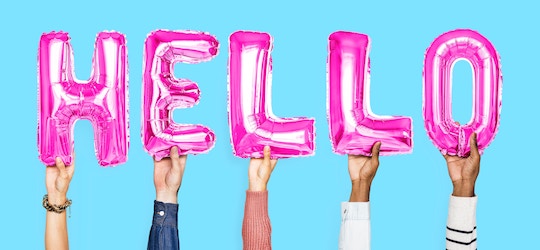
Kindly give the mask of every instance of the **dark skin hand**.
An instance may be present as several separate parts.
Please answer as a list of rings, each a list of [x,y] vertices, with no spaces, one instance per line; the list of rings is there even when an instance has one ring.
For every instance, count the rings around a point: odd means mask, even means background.
[[[349,201],[352,202],[369,202],[370,188],[379,166],[379,155],[381,144],[381,142],[376,142],[372,147],[372,156],[354,155],[348,155],[348,168],[352,184],[352,188],[351,195]]]
[[[453,191],[452,195],[459,197],[471,197],[475,196],[474,187],[475,189],[475,183],[479,173],[480,167],[480,155],[478,150],[477,141],[477,137],[476,133],[472,133],[469,139],[469,143],[471,150],[470,155],[466,158],[457,156],[443,155],[447,163],[449,175],[453,185]]]

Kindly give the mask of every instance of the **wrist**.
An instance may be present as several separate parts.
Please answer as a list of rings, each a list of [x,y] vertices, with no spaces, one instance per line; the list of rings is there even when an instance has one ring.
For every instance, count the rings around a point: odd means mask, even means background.
[[[65,193],[53,192],[48,192],[48,200],[49,204],[58,205],[64,204],[67,200],[67,197]]]
[[[453,191],[452,195],[458,197],[474,197],[475,195],[475,181],[457,181],[453,183]]]
[[[352,202],[367,202],[369,201],[371,182],[370,180],[353,180],[352,182],[352,186],[351,195],[349,201]]]
[[[252,183],[250,182],[248,187],[248,191],[256,191],[254,192],[262,191],[266,191],[267,189],[266,185],[265,184],[257,183]]]
[[[156,201],[159,201],[164,203],[168,203],[177,204],[178,202],[178,192],[164,191],[156,191]]]

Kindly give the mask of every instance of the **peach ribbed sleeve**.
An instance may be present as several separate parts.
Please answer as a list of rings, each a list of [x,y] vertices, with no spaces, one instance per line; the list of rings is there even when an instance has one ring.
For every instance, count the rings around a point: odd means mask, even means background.
[[[243,247],[244,250],[271,250],[271,226],[268,214],[268,191],[262,191],[258,192],[250,191],[246,191],[246,198],[243,223],[242,229]]]

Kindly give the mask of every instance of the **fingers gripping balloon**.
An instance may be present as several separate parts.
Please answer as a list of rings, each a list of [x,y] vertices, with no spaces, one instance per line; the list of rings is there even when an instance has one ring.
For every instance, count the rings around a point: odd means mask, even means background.
[[[314,150],[314,120],[309,118],[278,118],[272,113],[271,104],[271,59],[270,55],[272,43],[270,35],[265,33],[237,31],[230,36],[229,83],[229,119],[232,145],[234,154],[240,157],[253,157],[262,158],[264,145],[269,145],[272,149],[272,157],[277,158],[305,155],[312,155]]]
[[[96,39],[91,78],[86,82],[82,82],[75,79],[73,64],[73,54],[69,40],[68,32],[52,32],[41,36],[38,55],[38,148],[40,160],[46,165],[54,165],[56,156],[60,157],[68,166],[72,161],[73,136],[72,132],[75,121],[79,119],[89,119],[94,127],[96,155],[100,165],[104,166],[120,164],[126,162],[129,140],[127,102],[127,51],[125,38],[122,34],[115,32],[102,32],[98,34]]]
[[[395,116],[377,116],[371,111],[369,93],[369,57],[370,41],[367,35],[356,33],[338,31],[329,36],[328,77],[327,106],[330,136],[334,152],[339,154],[370,155],[372,147],[377,140],[381,142],[381,155],[386,155],[398,153],[408,153],[412,151],[412,121],[411,117]]]
[[[444,154],[466,156],[470,153],[470,147],[467,140],[473,132],[477,132],[477,144],[480,152],[487,147],[494,138],[498,128],[501,105],[502,89],[502,79],[500,59],[494,47],[490,41],[477,32],[470,30],[454,30],[437,37],[426,52],[424,64],[424,86],[423,111],[425,126],[429,136],[434,143]],[[453,65],[459,60],[466,60],[471,64],[473,71],[473,110],[471,119],[466,125],[460,125],[453,121],[451,106],[452,71]]]
[[[211,60],[217,55],[219,43],[214,36],[205,33],[186,31],[171,31],[159,30],[150,33],[145,43],[144,58],[142,115],[142,139],[146,151],[158,160],[169,155],[170,147],[177,146],[181,154],[195,154],[209,151],[215,144],[215,135],[209,128],[202,125],[184,124],[173,123],[172,117],[174,108],[189,108],[197,104],[201,93],[196,83],[187,79],[175,79],[173,65],[178,62],[187,63],[197,63]]]

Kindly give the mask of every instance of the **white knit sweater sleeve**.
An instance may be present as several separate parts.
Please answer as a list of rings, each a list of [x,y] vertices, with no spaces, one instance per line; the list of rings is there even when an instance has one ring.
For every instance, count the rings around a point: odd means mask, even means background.
[[[452,196],[450,197],[446,235],[446,249],[451,250],[472,250],[477,249],[476,216],[477,197],[458,197]]]

